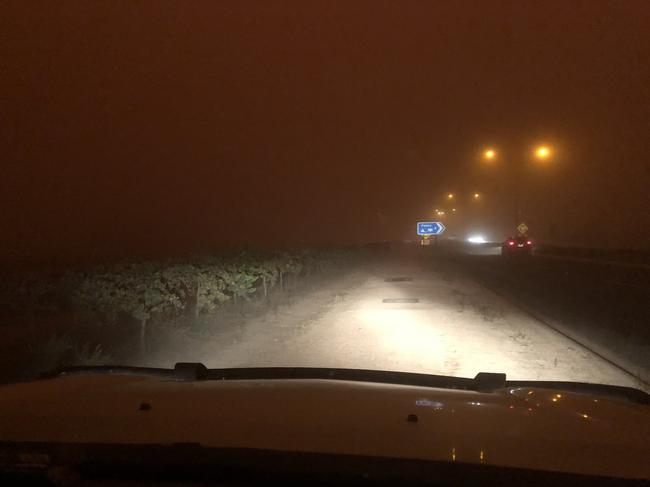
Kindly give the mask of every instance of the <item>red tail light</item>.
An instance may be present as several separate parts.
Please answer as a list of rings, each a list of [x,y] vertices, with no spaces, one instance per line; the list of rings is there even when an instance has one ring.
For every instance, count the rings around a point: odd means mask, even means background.
[[[507,241],[508,245],[512,246],[516,244],[515,243],[514,241],[508,241],[508,243]]]
[[[531,241],[533,240],[529,240],[525,243],[528,245],[532,245],[533,242]]]

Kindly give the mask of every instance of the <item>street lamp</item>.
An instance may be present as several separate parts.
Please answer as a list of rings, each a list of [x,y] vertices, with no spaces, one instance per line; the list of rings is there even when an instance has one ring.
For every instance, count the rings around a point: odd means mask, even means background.
[[[496,156],[496,152],[495,150],[490,148],[491,149],[486,149],[483,154],[484,158],[487,160],[493,160]]]
[[[447,193],[447,197],[448,199],[452,199],[454,198],[454,194],[453,193],[449,193],[448,195]]]
[[[521,172],[523,168],[523,164],[515,164],[510,166],[512,187],[512,192],[514,201],[516,225],[521,222],[521,207],[519,199],[519,194],[521,190]],[[552,157],[553,151],[551,147],[547,145],[539,145],[539,146],[532,148],[532,154],[535,159],[540,160],[546,160]],[[483,151],[483,158],[486,160],[493,160],[496,156],[496,152],[491,147]],[[479,194],[475,192],[474,197],[475,200],[481,197]]]
[[[547,146],[543,145],[538,147],[537,147],[534,152],[535,153],[535,157],[542,160],[547,159],[549,158],[551,154],[551,149]]]

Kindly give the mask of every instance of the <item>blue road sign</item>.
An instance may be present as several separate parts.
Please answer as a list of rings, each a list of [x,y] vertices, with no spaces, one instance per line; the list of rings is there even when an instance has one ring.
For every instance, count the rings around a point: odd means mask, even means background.
[[[443,233],[446,227],[440,222],[417,222],[417,235],[439,235]]]

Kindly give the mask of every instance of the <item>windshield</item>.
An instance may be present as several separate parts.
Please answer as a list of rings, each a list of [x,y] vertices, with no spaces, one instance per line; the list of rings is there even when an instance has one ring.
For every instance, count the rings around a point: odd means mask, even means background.
[[[473,377],[477,372],[505,372],[508,378],[581,381],[641,387],[648,380],[649,216],[646,133],[648,125],[647,65],[638,62],[648,54],[647,31],[634,3],[554,6],[531,11],[523,4],[498,7],[478,2],[469,8],[447,5],[357,5],[333,9],[325,3],[184,5],[175,7],[68,4],[35,10],[23,2],[13,5],[4,40],[7,57],[3,187],[2,292],[4,379],[28,377],[61,365],[114,363],[171,367],[177,361],[199,361],[208,366],[304,366],[378,369]],[[527,261],[502,259],[504,240],[524,244],[535,237],[535,253]]]
[[[0,382],[29,381],[64,366],[107,365],[171,368],[178,362],[199,362],[209,368],[298,367],[376,370],[473,378],[480,372],[504,373],[508,380],[582,382],[650,389],[650,204],[648,199],[650,139],[650,27],[647,2],[598,1],[584,2],[264,2],[9,2],[2,19],[2,175],[0,179]]]

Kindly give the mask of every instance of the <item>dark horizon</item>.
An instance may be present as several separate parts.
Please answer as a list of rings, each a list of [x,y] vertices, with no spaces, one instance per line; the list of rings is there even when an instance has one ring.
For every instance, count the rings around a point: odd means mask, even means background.
[[[506,163],[531,161],[521,177],[523,211],[536,239],[552,243],[593,247],[650,248],[650,159],[650,10],[646,1],[536,2],[281,2],[132,3],[96,2],[38,3],[20,1],[6,3],[0,24],[2,57],[2,150],[4,171],[0,180],[0,258],[67,258],[150,252],[177,253],[242,245],[266,247],[320,243],[347,243],[414,238],[415,221],[429,218],[445,192],[485,192],[482,220],[498,233],[511,222],[509,179],[500,168]],[[531,148],[540,143],[552,145],[555,158],[542,166],[529,160]],[[503,155],[497,168],[484,167],[479,152],[492,145]]]

